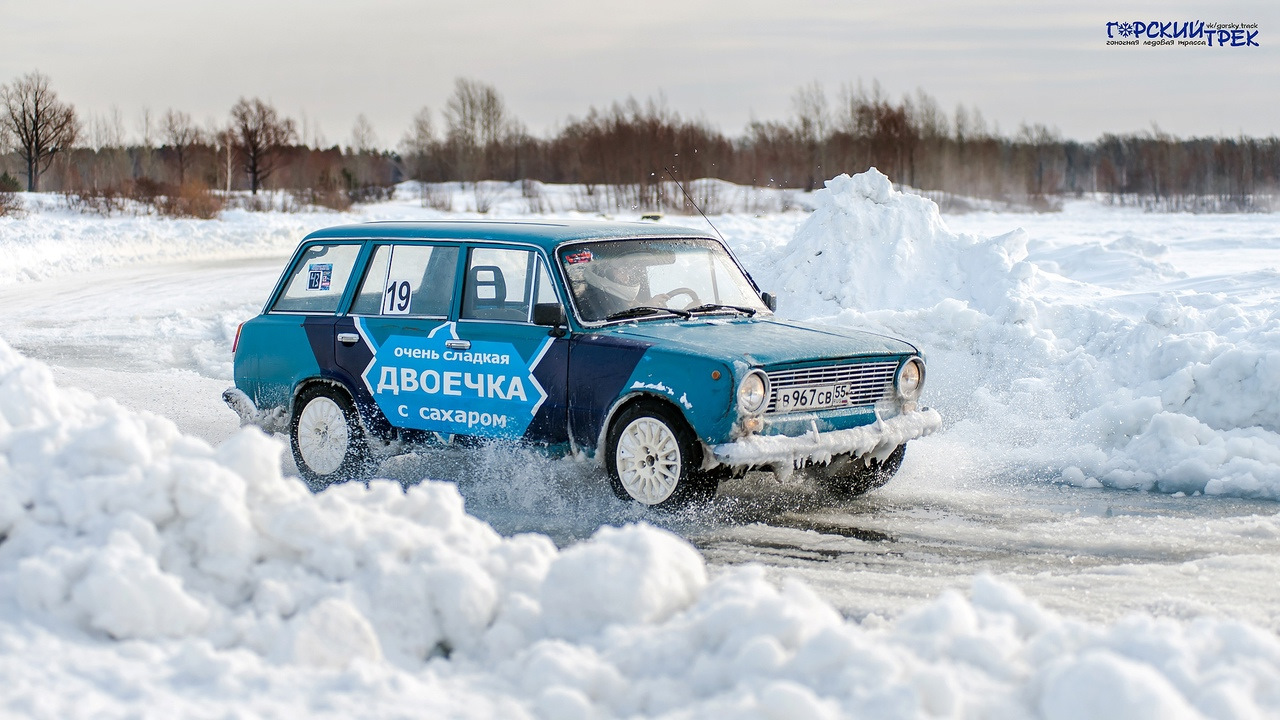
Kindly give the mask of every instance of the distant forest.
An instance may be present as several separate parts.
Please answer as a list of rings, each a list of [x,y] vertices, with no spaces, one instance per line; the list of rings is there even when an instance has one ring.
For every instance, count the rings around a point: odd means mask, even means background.
[[[812,190],[836,174],[860,172],[871,166],[957,211],[976,199],[1023,209],[1055,210],[1064,197],[1095,193],[1114,203],[1162,211],[1228,212],[1273,210],[1280,182],[1280,138],[1179,138],[1158,129],[1127,135],[1106,134],[1091,143],[1064,139],[1055,129],[1036,123],[1006,133],[986,122],[980,110],[962,105],[949,113],[924,92],[891,100],[877,84],[844,86],[831,96],[816,82],[795,90],[790,118],[752,122],[735,138],[703,122],[686,118],[659,101],[629,99],[570,118],[548,138],[531,135],[491,84],[458,78],[453,93],[438,110],[422,107],[394,149],[381,145],[368,121],[360,115],[347,143],[328,145],[307,137],[309,130],[260,99],[241,99],[221,124],[202,128],[184,112],[144,113],[128,134],[118,110],[105,117],[81,117],[55,94],[47,77],[34,72],[0,88],[0,191],[39,190],[60,192],[88,209],[108,210],[127,199],[151,203],[161,211],[205,216],[234,196],[258,197],[260,190],[282,191],[299,204],[336,207],[388,197],[393,184],[408,179],[423,181],[423,204],[432,203],[430,184],[494,180],[576,184],[604,210],[619,208],[688,209],[670,180],[720,179],[744,186]],[[704,181],[701,199],[715,212],[716,198]]]

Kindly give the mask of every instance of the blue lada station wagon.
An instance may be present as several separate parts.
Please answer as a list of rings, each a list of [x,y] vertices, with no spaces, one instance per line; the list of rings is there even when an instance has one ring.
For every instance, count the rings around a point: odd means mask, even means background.
[[[234,349],[234,385],[223,397],[245,423],[288,434],[299,471],[313,487],[371,474],[383,458],[440,444],[504,440],[597,458],[619,497],[666,508],[715,493],[718,481],[754,470],[809,473],[836,493],[857,494],[885,484],[902,463],[906,443],[940,427],[938,412],[918,406],[926,368],[918,348],[904,341],[850,329],[785,322],[774,316],[775,298],[760,291],[723,242],[704,232],[649,223],[448,221],[358,224],[324,229],[304,237],[261,314],[240,326]]]

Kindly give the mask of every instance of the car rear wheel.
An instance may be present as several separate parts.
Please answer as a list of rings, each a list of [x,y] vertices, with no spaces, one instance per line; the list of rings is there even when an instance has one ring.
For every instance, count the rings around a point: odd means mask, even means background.
[[[367,477],[373,470],[374,465],[366,438],[353,403],[346,393],[334,387],[323,385],[314,385],[301,392],[296,399],[290,432],[293,455],[300,473],[314,491],[336,482]]]
[[[836,458],[829,465],[816,467],[811,469],[825,489],[838,496],[849,497],[860,495],[885,485],[898,471],[905,456],[905,443],[895,448],[883,461],[872,459],[866,463],[861,459],[847,456]]]
[[[606,463],[612,489],[620,498],[633,500],[652,507],[672,508],[715,494],[716,482],[697,470],[701,467],[701,449],[693,433],[678,413],[658,403],[642,402],[624,409],[613,422],[606,442]]]

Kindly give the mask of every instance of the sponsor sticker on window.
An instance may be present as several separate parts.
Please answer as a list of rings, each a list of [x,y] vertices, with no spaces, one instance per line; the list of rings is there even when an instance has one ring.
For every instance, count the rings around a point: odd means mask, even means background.
[[[331,286],[333,267],[333,263],[313,263],[308,266],[308,272],[307,291],[329,291]]]

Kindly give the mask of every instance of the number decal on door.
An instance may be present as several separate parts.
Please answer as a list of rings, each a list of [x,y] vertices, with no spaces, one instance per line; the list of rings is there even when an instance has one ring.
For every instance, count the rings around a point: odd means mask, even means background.
[[[397,315],[409,313],[412,295],[410,280],[390,280],[387,285],[383,295],[382,315]]]

